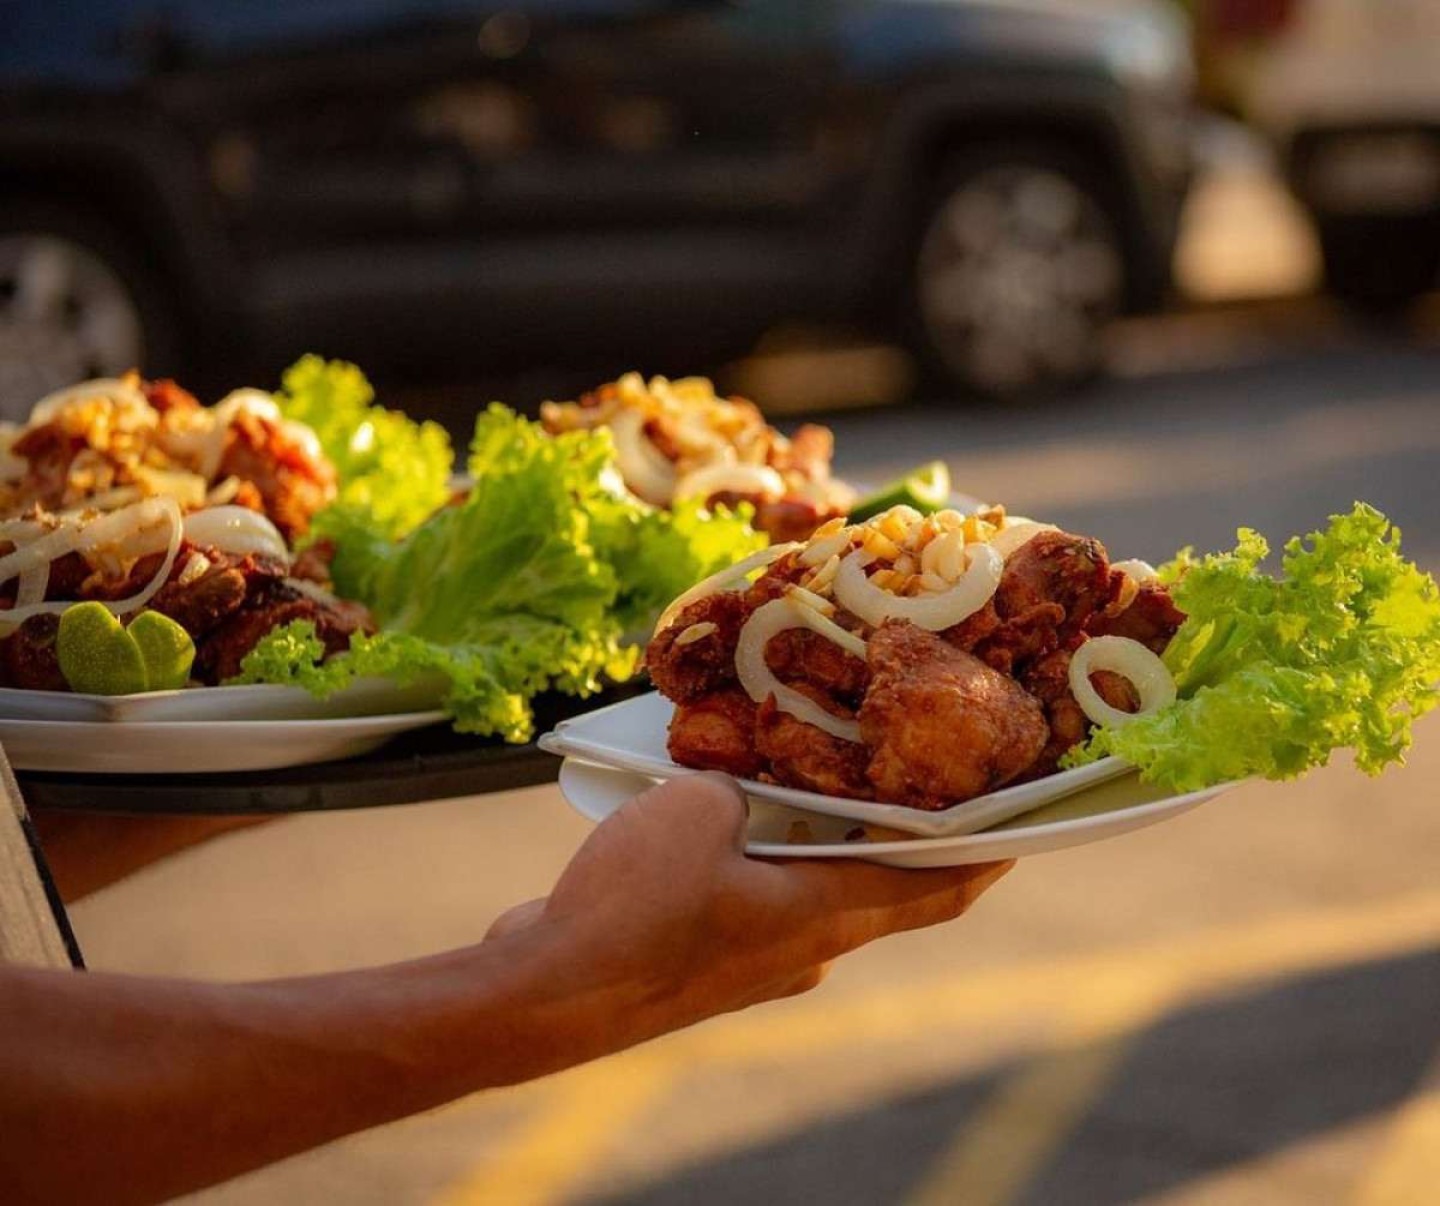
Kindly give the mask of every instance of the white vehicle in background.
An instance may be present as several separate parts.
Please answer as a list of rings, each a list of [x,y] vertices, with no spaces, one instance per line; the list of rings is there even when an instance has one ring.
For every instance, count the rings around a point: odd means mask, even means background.
[[[1280,150],[1293,191],[1315,220],[1328,287],[1350,304],[1371,312],[1396,311],[1440,282],[1440,0],[1218,0],[1208,5],[1202,0],[1201,23],[1222,44],[1246,46],[1231,57],[1227,74],[1240,109]]]

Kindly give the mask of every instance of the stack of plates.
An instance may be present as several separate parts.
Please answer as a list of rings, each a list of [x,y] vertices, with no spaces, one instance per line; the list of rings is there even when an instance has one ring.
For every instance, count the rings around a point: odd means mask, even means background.
[[[273,769],[350,757],[374,749],[395,735],[442,721],[447,715],[436,708],[441,687],[433,681],[402,685],[386,679],[361,680],[323,701],[298,688],[266,685],[200,688],[122,696],[103,696],[0,688],[0,744],[16,770],[108,774],[219,773]]]
[[[1218,795],[1232,784],[1177,796],[1141,782],[1130,765],[1110,757],[1092,765],[1001,790],[937,812],[829,796],[751,780],[741,781],[751,800],[750,853],[780,857],[857,857],[900,866],[959,865],[1051,851],[1117,836],[1182,813]],[[568,720],[540,739],[541,747],[565,759],[559,782],[566,799],[582,814],[598,822],[631,796],[656,781],[695,773],[669,759],[665,740],[674,705],[652,693]]]

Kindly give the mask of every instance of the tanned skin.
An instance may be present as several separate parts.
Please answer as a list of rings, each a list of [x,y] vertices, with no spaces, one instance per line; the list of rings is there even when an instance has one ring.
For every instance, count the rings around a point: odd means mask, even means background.
[[[723,776],[699,775],[666,783],[633,799],[591,834],[547,897],[511,909],[473,946],[410,962],[337,974],[249,984],[217,984],[0,966],[0,1180],[7,1203],[145,1203],[197,1189],[340,1137],[487,1088],[510,1085],[597,1058],[724,1012],[806,991],[820,983],[830,960],[884,935],[947,921],[963,913],[1011,864],[914,871],[848,861],[758,861],[744,857],[745,805],[737,787]],[[80,889],[103,881],[106,875],[70,865],[62,843],[55,868],[61,882]]]

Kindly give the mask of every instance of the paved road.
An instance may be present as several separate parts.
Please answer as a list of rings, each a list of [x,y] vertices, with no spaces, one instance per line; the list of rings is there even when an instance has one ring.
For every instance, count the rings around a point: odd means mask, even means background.
[[[735,1203],[1295,1203],[1407,1204],[1434,1201],[1440,1167],[1440,724],[1425,724],[1410,767],[1372,782],[1340,764],[1296,784],[1247,786],[1188,816],[1120,840],[1028,860],[963,923],[882,943],[842,964],[823,988],[513,1092],[482,1096],[286,1163],[197,1198],[213,1206],[349,1203],[587,1203],[591,1206],[728,1206]],[[1012,412],[931,407],[837,416],[843,468],[873,479],[938,454],[950,461],[959,488],[1103,537],[1117,554],[1162,558],[1178,544],[1223,545],[1243,523],[1283,537],[1365,497],[1401,521],[1413,553],[1440,567],[1440,350],[1321,327],[1299,338],[1252,339],[1260,318],[1241,316],[1222,328],[1176,319],[1138,333],[1152,363],[1068,402]],[[75,910],[78,930],[95,966],[226,977],[296,973],[414,955],[475,938],[504,906],[543,892],[586,829],[550,788],[373,813],[300,818],[228,839],[102,894]]]

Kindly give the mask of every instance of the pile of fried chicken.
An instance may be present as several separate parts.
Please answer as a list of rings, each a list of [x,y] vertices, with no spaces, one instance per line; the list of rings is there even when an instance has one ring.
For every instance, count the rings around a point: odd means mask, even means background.
[[[197,645],[192,678],[210,686],[238,674],[245,655],[271,630],[295,620],[310,620],[329,654],[348,648],[351,633],[375,631],[372,618],[362,605],[337,598],[331,590],[326,545],[316,542],[296,558],[289,547],[335,493],[337,475],[308,430],[282,420],[266,395],[242,390],[215,407],[206,407],[171,381],[143,381],[133,374],[126,378],[86,383],[41,402],[28,425],[4,432],[0,498],[0,558],[16,552],[21,539],[35,541],[63,530],[75,536],[89,524],[161,497],[172,499],[184,517],[183,533],[165,579],[143,605],[177,620]],[[120,600],[136,596],[165,569],[163,551],[127,552],[74,540],[82,547],[53,557],[43,568],[43,590],[27,599],[17,576],[0,582],[0,616],[9,632],[0,641],[0,687],[68,691],[54,648],[63,603]],[[192,524],[206,514],[212,523]]]
[[[709,378],[645,378],[633,371],[570,402],[547,401],[541,405],[541,421],[551,434],[607,427],[614,438],[619,469],[630,491],[655,506],[667,507],[691,497],[712,506],[748,503],[754,508],[754,526],[776,541],[804,540],[823,523],[846,514],[856,497],[850,487],[832,476],[833,434],[827,427],[805,423],[789,438],[766,423],[757,405],[746,398],[718,396]]]
[[[781,554],[752,584],[700,594],[663,620],[646,653],[646,667],[656,687],[675,704],[668,749],[677,763],[831,795],[939,810],[1011,784],[1051,774],[1065,752],[1086,738],[1091,723],[1071,688],[1071,657],[1088,639],[1121,636],[1158,655],[1185,618],[1143,562],[1113,567],[1101,542],[1028,521],[1008,520],[999,507],[966,517],[950,511],[924,518],[910,508],[897,508],[867,524],[823,526],[809,544]],[[863,564],[869,583],[900,602],[889,609],[899,613],[918,600],[943,597],[982,543],[995,548],[993,593],[960,621],[934,631],[897,615],[861,620],[838,599],[836,566],[849,557]],[[790,599],[809,621],[781,629],[760,647],[771,689],[745,683],[742,631],[758,610],[778,599]],[[1099,697],[1120,712],[1135,712],[1139,700],[1129,679],[1103,669],[1088,677]],[[952,570],[936,575],[947,541]]]

